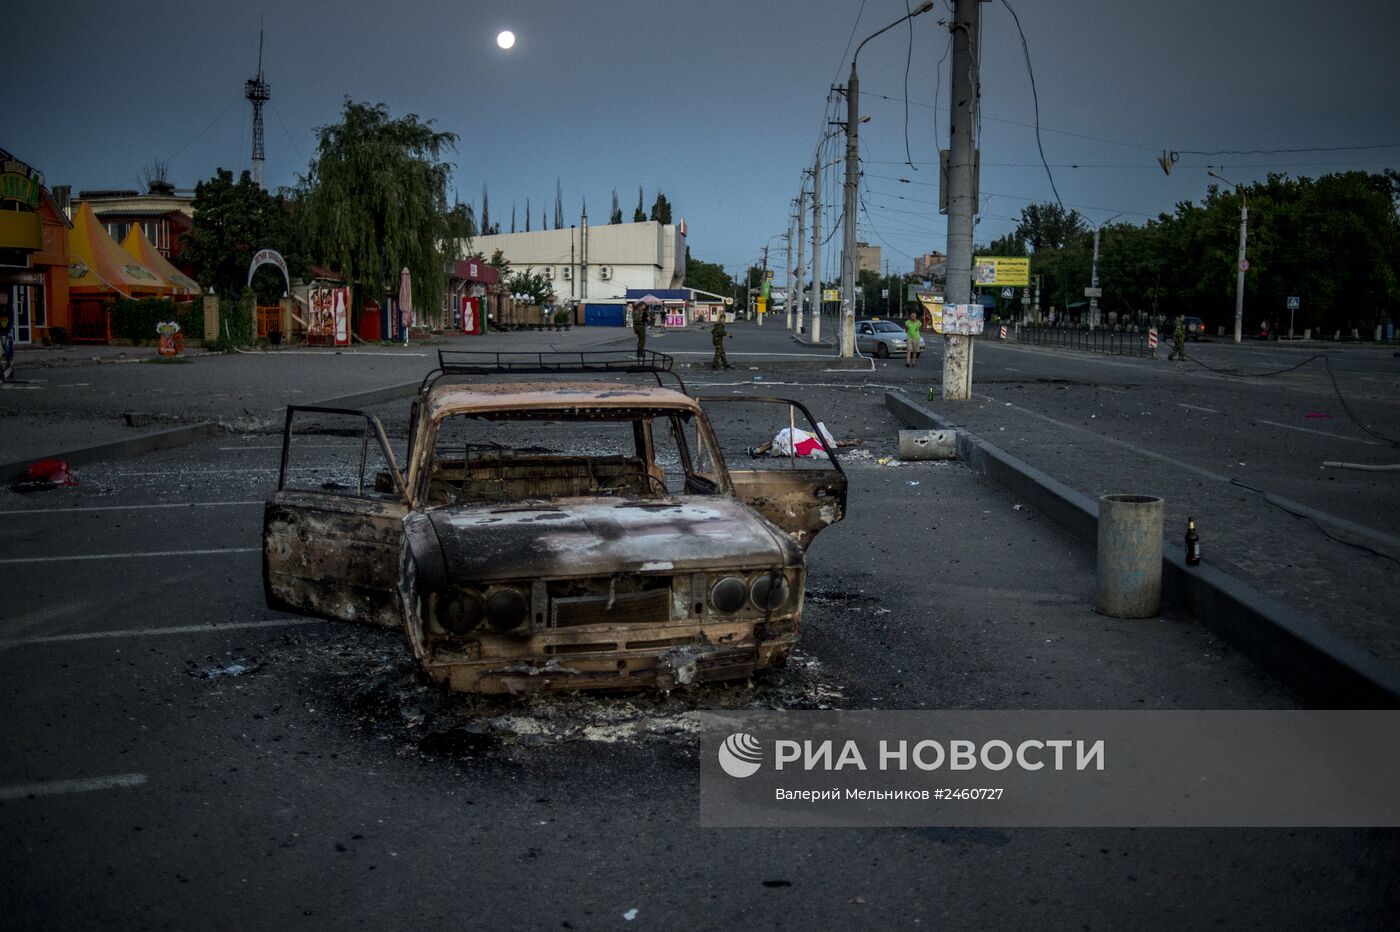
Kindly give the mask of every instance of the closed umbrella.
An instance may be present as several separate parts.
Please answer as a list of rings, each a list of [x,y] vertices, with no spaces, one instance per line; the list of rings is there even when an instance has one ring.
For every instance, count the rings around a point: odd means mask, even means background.
[[[408,341],[408,331],[412,313],[412,288],[410,270],[405,266],[401,271],[398,299],[398,312],[403,341],[406,345]]]

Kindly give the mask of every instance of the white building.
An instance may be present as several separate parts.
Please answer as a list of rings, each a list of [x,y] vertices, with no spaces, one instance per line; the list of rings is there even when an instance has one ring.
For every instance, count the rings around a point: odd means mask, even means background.
[[[685,274],[685,220],[675,225],[652,221],[524,232],[473,237],[469,249],[490,258],[498,248],[510,263],[512,272],[533,271],[551,279],[558,302],[621,300],[628,289],[673,289],[682,287]]]

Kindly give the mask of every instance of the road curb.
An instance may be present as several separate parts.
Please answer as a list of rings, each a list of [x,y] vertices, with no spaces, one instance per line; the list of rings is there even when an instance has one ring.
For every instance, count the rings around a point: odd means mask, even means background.
[[[748,371],[754,368],[761,370],[813,370],[817,371],[838,370],[869,371],[872,367],[869,359],[854,357],[850,358],[834,357],[761,357],[754,359],[747,359],[733,354],[731,363],[737,371]],[[677,368],[694,369],[710,369],[713,365],[707,360],[677,360]]]
[[[0,465],[0,474],[5,476],[7,482],[25,481],[29,464],[44,459],[62,459],[72,466],[82,465],[103,460],[130,458],[150,452],[183,446],[216,434],[221,429],[216,422],[206,421],[190,425],[141,434],[115,441],[25,459]]]
[[[1163,543],[1163,597],[1278,678],[1328,708],[1400,708],[1400,672],[1361,647],[1243,581],[1204,564],[1187,568],[1181,546]],[[1097,545],[1097,503],[1054,478],[952,423],[946,418],[904,396],[886,392],[885,407],[905,426],[955,430],[958,458],[1043,513],[1085,544]]]
[[[218,421],[203,421],[198,423],[141,434],[115,441],[30,457],[23,460],[0,464],[0,475],[7,484],[26,480],[29,465],[42,459],[62,459],[72,467],[105,460],[133,458],[148,453],[181,447],[215,435],[225,429]],[[310,403],[322,407],[367,407],[416,394],[422,380],[408,382]]]

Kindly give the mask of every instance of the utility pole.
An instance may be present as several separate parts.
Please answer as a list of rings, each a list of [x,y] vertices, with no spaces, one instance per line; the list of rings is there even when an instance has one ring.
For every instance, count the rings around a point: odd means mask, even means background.
[[[794,285],[796,276],[793,270],[792,260],[793,240],[794,234],[793,230],[795,219],[790,215],[788,231],[785,238],[786,248],[785,299],[785,309],[786,327],[790,332],[793,327],[793,305]]]
[[[767,301],[772,299],[765,292],[771,294],[771,289],[767,287],[768,259],[770,242],[763,247],[763,269],[760,284],[760,295],[764,295],[765,303],[762,310],[767,311]],[[758,325],[762,326],[767,313],[758,313]]]
[[[1242,204],[1241,211],[1239,244],[1237,270],[1237,287],[1234,338],[1236,344],[1241,343],[1242,337],[1244,292],[1245,284],[1245,274],[1248,268],[1247,251],[1247,237],[1248,217],[1247,198],[1241,189]]]
[[[805,185],[800,188],[797,200],[797,257],[794,269],[795,275],[794,288],[788,299],[793,302],[793,318],[799,333],[803,328],[803,300],[805,288],[803,279],[805,236]]]
[[[976,52],[979,47],[980,0],[953,0],[951,85],[950,98],[950,143],[948,177],[948,216],[947,231],[948,253],[946,298],[947,304],[969,304],[971,297],[973,227],[975,210],[975,121],[980,85]],[[949,400],[968,400],[972,392],[974,338],[968,335],[945,335],[942,398]]]
[[[1089,317],[1091,329],[1098,326],[1099,319],[1098,302],[1099,277],[1098,268],[1100,237],[1101,226],[1096,226],[1094,232],[1091,280],[1091,288],[1094,292],[1090,297]]]
[[[856,207],[859,170],[858,166],[859,84],[854,55],[846,91],[847,105],[845,171],[843,198],[843,241],[841,275],[841,325],[839,343],[841,357],[848,358],[854,355],[854,324],[856,265]]]
[[[855,354],[855,326],[854,321],[856,276],[856,233],[857,189],[859,174],[858,153],[859,97],[857,62],[861,50],[866,43],[902,23],[933,9],[933,0],[925,0],[918,7],[862,40],[853,53],[850,73],[845,93],[847,98],[845,186],[843,206],[844,214],[844,228],[841,285],[842,313],[840,337],[840,356],[849,358]]]
[[[1248,218],[1247,197],[1244,190],[1239,185],[1229,181],[1213,171],[1208,170],[1207,174],[1224,182],[1240,193],[1242,200],[1240,219],[1240,230],[1237,269],[1237,285],[1234,342],[1238,345],[1242,339],[1244,290],[1245,284],[1245,274],[1249,266],[1247,259],[1247,236]]]
[[[812,288],[810,341],[814,344],[820,342],[821,316],[823,300],[821,274],[821,215],[822,209],[820,147],[819,145],[813,171]]]
[[[580,297],[585,301],[588,297],[588,220],[585,208],[581,216],[580,239]]]

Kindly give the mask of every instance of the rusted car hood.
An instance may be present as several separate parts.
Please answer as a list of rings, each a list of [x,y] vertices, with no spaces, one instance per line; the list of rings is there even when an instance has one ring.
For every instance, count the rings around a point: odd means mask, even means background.
[[[597,576],[628,572],[681,572],[722,567],[792,565],[802,563],[801,551],[792,540],[737,500],[714,496],[679,496],[662,501],[606,501],[571,499],[529,505],[438,508],[427,513],[440,547],[449,579],[466,581]]]

